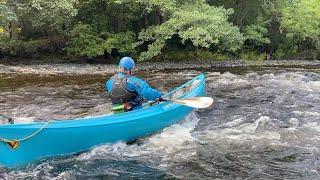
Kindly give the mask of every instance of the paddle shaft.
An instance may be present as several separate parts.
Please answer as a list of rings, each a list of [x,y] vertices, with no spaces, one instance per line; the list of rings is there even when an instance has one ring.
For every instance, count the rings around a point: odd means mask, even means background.
[[[7,119],[10,124],[13,124],[14,122],[13,118],[5,116],[6,115],[0,114],[0,116],[1,116]]]
[[[178,104],[190,107],[197,108],[205,108],[209,107],[213,103],[213,99],[210,97],[191,97],[193,98],[177,99],[161,99],[155,100],[155,101],[150,103],[151,105],[157,102],[166,101],[170,101],[175,103]]]

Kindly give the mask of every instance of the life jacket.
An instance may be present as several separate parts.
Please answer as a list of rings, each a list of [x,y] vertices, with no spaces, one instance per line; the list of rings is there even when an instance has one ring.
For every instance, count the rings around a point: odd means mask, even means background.
[[[128,75],[121,77],[119,77],[116,75],[112,77],[113,82],[111,91],[109,94],[110,99],[113,104],[127,103],[134,100],[138,94],[134,90],[133,92],[128,90],[127,83]]]

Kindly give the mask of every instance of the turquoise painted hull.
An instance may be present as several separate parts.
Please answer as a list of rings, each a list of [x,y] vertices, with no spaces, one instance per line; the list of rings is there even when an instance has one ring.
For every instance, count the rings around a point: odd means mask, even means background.
[[[107,143],[114,143],[120,141],[128,141],[154,133],[183,119],[189,113],[194,109],[192,108],[175,104],[171,102],[165,102],[156,105],[150,106],[145,105],[145,108],[131,112],[119,114],[88,117],[78,119],[58,121],[53,121],[47,124],[44,122],[36,122],[28,124],[22,124],[4,125],[0,126],[0,138],[12,140],[19,140],[20,145],[15,149],[11,148],[6,142],[0,142],[0,164],[3,166],[12,166],[23,165],[47,157],[62,155],[68,155],[88,150],[94,146]],[[205,95],[205,78],[202,73],[198,76],[167,94],[169,96],[190,86],[194,86],[179,97],[192,97]],[[34,134],[31,138],[27,136]],[[39,133],[35,134],[39,129]],[[194,87],[195,81],[197,83]]]

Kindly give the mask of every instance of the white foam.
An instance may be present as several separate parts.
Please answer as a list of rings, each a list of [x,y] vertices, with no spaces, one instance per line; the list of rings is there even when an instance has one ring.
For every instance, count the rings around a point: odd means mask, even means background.
[[[298,115],[304,115],[309,116],[320,117],[320,113],[318,112],[303,111],[294,111],[292,112]]]
[[[170,154],[174,154],[182,149],[188,148],[185,143],[194,141],[195,140],[191,133],[195,127],[199,120],[196,116],[194,112],[190,113],[181,123],[173,125],[164,129],[161,133],[156,134],[143,140],[141,145],[134,144],[132,145],[128,145],[124,142],[120,142],[112,144],[101,145],[92,149],[88,152],[82,154],[77,157],[78,160],[107,159],[117,159],[138,157],[145,156],[154,156],[155,152],[159,157],[166,157]]]
[[[196,116],[194,112],[191,113],[191,114],[187,116],[183,122],[179,124],[175,124],[169,127],[164,129],[161,133],[155,135],[148,139],[147,143],[146,141],[146,147],[147,145],[149,149],[155,149],[160,150],[160,149],[166,152],[167,153],[174,153],[180,149],[184,148],[184,143],[195,140],[191,133],[191,132],[195,127],[199,120]]]
[[[230,126],[234,126],[238,125],[243,122],[244,119],[243,118],[239,118],[237,119],[236,119],[232,121],[226,123],[223,125]]]
[[[222,85],[248,85],[250,82],[242,77],[243,76],[233,74],[229,72],[225,72],[227,73],[224,73],[215,81],[213,85],[219,85],[217,86]]]
[[[211,130],[204,131],[198,134],[201,136],[201,140],[206,141],[220,142],[233,141],[237,141],[238,143],[247,141],[266,140],[272,141],[276,141],[280,140],[281,136],[280,133],[275,130],[274,131],[270,130],[267,129],[269,128],[264,128],[265,126],[273,126],[273,123],[272,123],[270,118],[266,116],[262,116],[255,121],[251,123],[248,123],[240,124],[241,121],[238,119],[231,121],[231,124],[236,125],[237,122],[239,126],[225,128],[216,130],[215,131]],[[259,127],[261,127],[265,129],[261,131],[259,131]]]
[[[289,121],[289,123],[295,127],[297,127],[299,124],[299,119],[295,118],[290,118]]]
[[[47,163],[40,163],[42,164],[38,164],[34,167],[26,167],[30,169],[31,170],[23,171],[18,170],[16,171],[12,171],[7,174],[4,175],[4,179],[22,179],[20,178],[26,179],[30,179],[39,178],[39,176],[43,177],[40,179],[51,179],[50,174],[50,172],[53,168],[53,166]]]
[[[307,84],[310,88],[312,90],[318,92],[320,89],[320,81],[314,81],[310,82]]]
[[[305,124],[302,126],[302,127],[307,129],[315,132],[320,133],[320,126],[318,122],[309,122]]]
[[[25,124],[34,122],[36,119],[35,117],[15,117],[13,118],[14,120],[14,124]]]

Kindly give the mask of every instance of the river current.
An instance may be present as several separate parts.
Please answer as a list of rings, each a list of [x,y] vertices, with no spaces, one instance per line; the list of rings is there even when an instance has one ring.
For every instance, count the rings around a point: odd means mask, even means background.
[[[288,68],[260,68],[243,70],[235,69],[229,69],[221,71],[203,70],[179,70],[143,72],[137,73],[155,87],[164,91],[168,91],[172,88],[188,80],[202,72],[206,72],[207,82],[207,95],[214,98],[214,104],[208,109],[194,111],[179,123],[166,128],[155,134],[130,143],[120,142],[113,144],[101,145],[83,153],[71,156],[45,159],[16,169],[0,167],[0,178],[7,179],[120,179],[197,179],[201,178],[214,179],[320,179],[320,78],[319,69]],[[15,118],[17,123],[38,120],[65,119],[104,114],[110,112],[110,103],[105,94],[102,85],[109,76],[93,75],[70,76],[62,75],[12,75],[0,75],[0,112]]]

